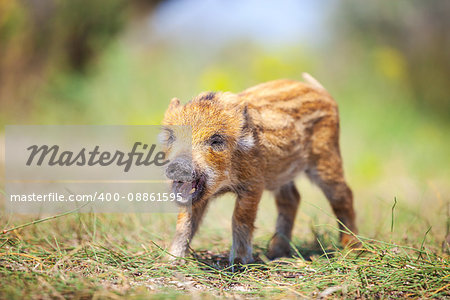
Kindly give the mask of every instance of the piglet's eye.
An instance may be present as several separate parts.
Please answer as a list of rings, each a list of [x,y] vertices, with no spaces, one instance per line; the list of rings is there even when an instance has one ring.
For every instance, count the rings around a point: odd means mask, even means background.
[[[219,151],[224,150],[225,146],[225,138],[222,136],[218,134],[214,134],[214,135],[210,137],[209,141],[209,145],[215,150]]]

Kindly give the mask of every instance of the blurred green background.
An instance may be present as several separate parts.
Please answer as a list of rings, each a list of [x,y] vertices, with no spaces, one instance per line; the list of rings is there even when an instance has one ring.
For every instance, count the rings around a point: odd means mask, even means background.
[[[0,135],[7,124],[159,124],[170,99],[176,96],[185,102],[203,90],[220,90],[236,92],[260,82],[282,78],[301,79],[301,72],[309,72],[323,84],[339,103],[341,116],[341,142],[346,174],[354,192],[361,232],[372,237],[389,228],[392,200],[397,197],[402,227],[398,236],[407,238],[410,231],[424,232],[432,225],[431,237],[440,242],[448,233],[450,145],[450,2],[413,0],[364,2],[354,0],[336,1],[227,1],[173,0],[169,1],[121,0],[86,0],[70,1],[50,0],[28,1],[0,0]],[[321,194],[305,181],[300,181],[304,198],[302,221],[320,214],[314,206],[330,211]],[[274,214],[273,209],[261,212],[258,226],[273,230]],[[223,228],[217,218],[205,220],[210,228]],[[221,202],[216,210],[224,208],[230,202]],[[220,215],[221,220],[229,220],[229,216]]]

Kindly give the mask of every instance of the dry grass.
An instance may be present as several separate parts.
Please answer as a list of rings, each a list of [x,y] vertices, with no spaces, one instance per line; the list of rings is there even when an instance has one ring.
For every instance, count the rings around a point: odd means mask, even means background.
[[[270,210],[270,201],[264,200],[258,224],[254,252],[256,263],[245,266],[232,266],[228,264],[229,235],[227,215],[222,213],[231,198],[217,200],[193,245],[191,258],[180,264],[168,264],[165,249],[173,232],[175,216],[151,214],[80,214],[74,213],[36,224],[31,222],[25,227],[0,235],[0,297],[8,299],[37,298],[115,298],[130,297],[143,298],[190,297],[194,298],[233,297],[272,297],[279,298],[292,297],[387,298],[410,297],[433,298],[450,297],[450,268],[448,256],[449,245],[440,243],[432,237],[431,230],[421,232],[397,242],[387,242],[363,238],[363,250],[351,251],[339,248],[336,244],[337,231],[327,211],[308,205],[316,210],[316,221],[310,221],[311,227],[305,231],[306,214],[301,213],[297,227],[307,235],[296,234],[293,245],[295,257],[269,262],[264,255],[273,222],[266,222],[267,215],[275,216]],[[397,221],[409,213],[393,207],[384,240],[397,240],[396,230],[408,225]],[[11,221],[4,216],[0,219],[4,228],[11,228]],[[15,217],[13,224],[26,223]],[[328,225],[319,225],[321,221]]]

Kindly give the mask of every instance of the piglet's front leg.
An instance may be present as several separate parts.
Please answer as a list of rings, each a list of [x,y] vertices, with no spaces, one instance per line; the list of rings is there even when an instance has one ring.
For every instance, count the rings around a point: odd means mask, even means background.
[[[232,221],[232,232],[233,242],[230,254],[230,263],[240,263],[245,264],[253,262],[252,249],[252,239],[257,210],[258,205],[262,194],[263,189],[258,189],[255,191],[247,192],[243,195],[238,195],[235,206]]]
[[[178,216],[176,227],[176,233],[169,251],[172,255],[170,259],[174,260],[178,257],[185,257],[190,243],[195,234],[200,223],[207,205],[207,201],[203,201],[203,202],[189,208],[182,208]]]

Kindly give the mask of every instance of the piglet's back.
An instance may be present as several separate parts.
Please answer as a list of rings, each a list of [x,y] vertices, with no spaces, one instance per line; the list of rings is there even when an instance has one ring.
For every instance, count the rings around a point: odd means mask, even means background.
[[[287,180],[300,171],[308,164],[308,158],[311,148],[312,136],[316,130],[317,125],[324,119],[331,125],[330,130],[335,131],[339,122],[337,104],[327,91],[320,86],[292,80],[283,79],[260,84],[245,90],[238,95],[240,103],[247,106],[254,127],[257,132],[259,143],[262,153],[266,160],[267,171],[275,176],[269,176],[271,181]],[[284,170],[290,170],[286,175]],[[338,133],[334,131],[331,135]]]

